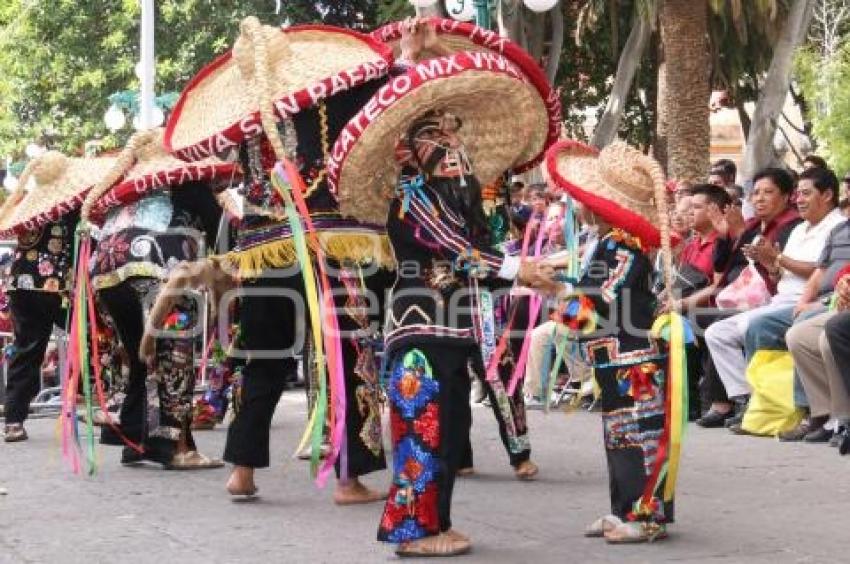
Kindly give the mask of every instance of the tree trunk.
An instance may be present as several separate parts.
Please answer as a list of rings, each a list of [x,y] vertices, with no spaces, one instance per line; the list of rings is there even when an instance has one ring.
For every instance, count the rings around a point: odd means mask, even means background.
[[[565,31],[564,18],[565,18],[561,0],[559,0],[550,13],[552,20],[552,33],[550,42],[548,55],[546,59],[546,73],[550,84],[554,84],[559,67],[560,59],[564,41]]]
[[[657,78],[655,92],[655,137],[653,145],[653,156],[667,171],[668,153],[668,108],[661,102],[666,98],[667,78],[667,69],[662,41],[658,40],[655,51],[657,59]]]
[[[652,23],[637,15],[627,41],[620,55],[612,91],[605,110],[595,130],[590,144],[600,148],[605,147],[616,139],[627,100],[630,92],[638,69],[652,34]]]
[[[659,110],[666,119],[667,157],[667,173],[673,178],[688,182],[695,182],[705,178],[709,167],[710,144],[709,109],[710,87],[709,79],[711,62],[708,35],[708,5],[705,1],[681,0],[663,0],[660,15],[661,36],[664,48],[664,72],[658,77],[665,82],[659,85]]]
[[[445,17],[443,10],[443,2],[438,2],[433,5],[427,7],[415,8],[418,17]]]
[[[794,54],[797,48],[805,39],[812,17],[815,0],[794,0],[779,38],[774,47],[772,60],[757,102],[747,143],[743,162],[740,172],[740,179],[748,181],[760,170],[776,162],[773,140],[776,133],[777,121],[787,98],[792,76]]]
[[[525,15],[525,27],[528,47],[527,50],[533,59],[539,63],[542,59],[544,51],[544,37],[546,18],[545,13],[538,13],[527,11]]]
[[[527,50],[527,46],[524,43],[522,8],[521,0],[499,0],[497,8],[497,17],[499,34],[512,40]]]

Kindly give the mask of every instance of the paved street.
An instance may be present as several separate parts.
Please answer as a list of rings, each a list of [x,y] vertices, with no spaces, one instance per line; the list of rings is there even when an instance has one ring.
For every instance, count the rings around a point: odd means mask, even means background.
[[[846,562],[846,517],[849,500],[848,461],[824,445],[783,445],[774,440],[732,436],[721,430],[690,429],[677,502],[678,521],[667,542],[637,547],[612,547],[581,535],[584,526],[607,509],[607,491],[600,425],[597,414],[530,413],[534,459],[542,467],[539,481],[521,484],[512,477],[490,411],[476,406],[473,444],[478,475],[457,484],[453,517],[457,528],[472,535],[475,551],[461,562],[706,562],[715,563]],[[117,450],[103,448],[101,472],[93,478],[73,476],[63,466],[54,421],[42,419],[29,423],[30,442],[16,445],[0,444],[0,486],[9,492],[0,498],[0,559],[1,563],[80,562],[163,563],[288,562],[379,562],[396,559],[389,548],[374,541],[381,505],[339,508],[331,503],[331,490],[318,491],[310,484],[305,463],[289,458],[304,423],[304,393],[297,391],[284,395],[273,430],[273,467],[257,475],[263,500],[255,504],[232,504],[223,490],[227,469],[188,473],[165,472],[154,467],[121,468]],[[202,451],[221,454],[225,428],[197,434]],[[370,486],[386,486],[388,473],[368,477]]]

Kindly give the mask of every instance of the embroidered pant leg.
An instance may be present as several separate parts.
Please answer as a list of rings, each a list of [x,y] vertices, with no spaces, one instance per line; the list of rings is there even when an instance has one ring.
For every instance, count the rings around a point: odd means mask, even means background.
[[[405,347],[396,352],[392,365],[392,374],[388,388],[393,446],[393,480],[384,512],[379,525],[378,539],[385,542],[400,543],[438,534],[451,528],[451,502],[456,472],[464,458],[471,421],[468,407],[470,387],[468,364],[471,349],[423,345],[415,347]]]
[[[380,328],[380,299],[378,294],[383,292],[386,270],[366,273],[334,264],[331,273],[330,280],[338,316],[346,391],[346,447],[336,462],[337,477],[342,476],[341,465],[346,463],[346,476],[355,477],[386,469],[381,422],[381,404],[382,394],[372,339]]]
[[[54,323],[63,326],[65,322],[61,305],[61,297],[57,294],[38,291],[18,290],[10,292],[10,304],[13,321],[14,341],[15,352],[10,361],[7,375],[5,413],[6,423],[23,423],[27,418],[30,404],[40,390],[41,378],[41,368]]]
[[[519,380],[513,394],[509,395],[508,390],[515,368],[515,363],[520,356],[528,322],[530,301],[528,297],[522,296],[513,303],[515,310],[513,332],[510,339],[510,351],[499,367],[499,380],[487,381],[480,353],[471,358],[476,373],[483,375],[482,379],[495,417],[497,421],[501,440],[508,454],[510,464],[515,467],[530,459],[531,448],[527,425],[527,419],[523,389],[523,377]]]
[[[148,455],[166,463],[172,459],[175,452],[178,439],[183,435],[190,449],[195,448],[191,432],[192,406],[196,376],[194,360],[195,331],[200,332],[198,325],[198,303],[190,297],[181,299],[170,315],[178,315],[185,316],[186,322],[185,333],[177,330],[171,335],[164,335],[156,340],[156,349],[153,367],[146,379],[147,405],[147,433],[144,444]]]
[[[298,280],[290,278],[262,278],[244,284],[240,307],[241,337],[247,361],[242,371],[242,383],[237,413],[228,430],[224,459],[232,464],[256,468],[268,467],[270,459],[269,450],[270,428],[275,409],[289,379],[298,370],[294,354],[302,348],[306,310]]]
[[[513,373],[514,362],[509,362],[500,366],[498,380],[488,381],[484,372],[472,359],[477,371],[481,369],[482,379],[490,404],[498,425],[500,438],[508,455],[510,464],[515,467],[530,459],[531,449],[526,420],[526,413],[523,390],[520,382],[513,395],[509,395],[507,389]]]
[[[142,442],[145,428],[145,385],[147,369],[139,357],[139,347],[144,329],[144,316],[139,296],[132,286],[129,280],[112,287],[100,290],[99,295],[102,303],[113,320],[118,337],[121,341],[129,360],[129,375],[120,412],[120,424],[119,428],[126,438],[138,444]],[[101,430],[101,443],[111,445],[122,445],[123,441],[108,425]]]
[[[601,391],[600,400],[603,410],[604,441],[609,475],[609,488],[612,513],[625,520],[638,518],[669,522],[673,521],[673,502],[660,502],[663,483],[652,493],[658,504],[653,517],[631,515],[636,508],[636,504],[646,492],[648,479],[651,475],[655,466],[665,418],[664,385],[663,381],[654,389],[654,396],[637,401],[621,392],[618,368],[597,368],[595,374]]]
[[[380,405],[380,392],[377,373],[372,348],[359,349],[351,339],[343,337],[341,342],[344,361],[346,392],[346,448],[336,463],[337,476],[341,477],[341,466],[344,455],[347,466],[346,474],[350,477],[362,476],[372,472],[386,469],[386,461],[383,446]]]

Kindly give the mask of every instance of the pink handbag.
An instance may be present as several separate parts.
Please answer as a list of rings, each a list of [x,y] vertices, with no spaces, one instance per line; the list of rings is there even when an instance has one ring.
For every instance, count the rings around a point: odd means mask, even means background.
[[[731,309],[748,310],[768,304],[772,297],[766,283],[754,264],[751,261],[748,265],[732,283],[718,293],[716,303],[719,309]]]

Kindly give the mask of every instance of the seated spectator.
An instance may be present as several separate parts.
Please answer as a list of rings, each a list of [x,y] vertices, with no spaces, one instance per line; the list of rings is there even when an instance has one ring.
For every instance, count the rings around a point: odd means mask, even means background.
[[[756,216],[745,224],[744,231],[734,240],[727,227],[720,225],[715,247],[715,271],[722,272],[717,287],[723,287],[738,277],[752,260],[774,298],[764,307],[742,312],[714,322],[708,327],[705,336],[712,362],[729,398],[736,406],[736,415],[725,422],[730,426],[740,424],[750,392],[746,379],[747,359],[742,352],[748,324],[753,317],[782,306],[793,305],[801,293],[807,276],[813,269],[817,254],[810,258],[807,249],[794,248],[794,270],[785,269],[781,277],[775,269],[777,256],[782,257],[790,234],[801,220],[796,210],[790,207],[789,199],[794,187],[792,177],[783,169],[766,169],[754,177],[753,203]],[[797,234],[797,240],[810,241],[807,228]],[[777,283],[782,280],[781,292],[777,293]],[[818,253],[826,236],[823,232]],[[805,274],[803,268],[809,269]]]
[[[829,357],[831,361],[832,376],[834,379],[836,372],[842,377],[836,382],[830,380],[831,404],[838,407],[834,407],[832,412],[839,422],[835,437],[831,444],[839,447],[840,454],[844,455],[850,452],[850,399],[848,392],[850,388],[850,372],[838,370],[838,362],[845,364],[850,358],[850,313],[845,308],[826,323],[825,334],[829,350]],[[846,278],[840,289],[841,298],[844,303],[850,303],[850,285]]]
[[[693,235],[686,243],[678,258],[677,269],[672,296],[667,306],[687,313],[690,321],[698,326],[705,327],[717,317],[701,313],[697,314],[696,310],[710,305],[719,276],[714,272],[713,263],[714,246],[717,235],[709,211],[711,209],[728,211],[732,200],[724,189],[715,185],[705,184],[692,187],[691,208],[691,224]],[[700,394],[700,384],[704,382],[705,366],[708,361],[702,331],[697,331],[697,344],[688,347],[687,353],[690,389],[690,419],[700,418],[702,400],[704,395],[707,402],[714,401],[709,389]],[[719,399],[726,400],[725,394]]]
[[[730,195],[733,199],[741,202],[741,208],[745,218],[749,219],[754,216],[754,212],[742,186],[736,184],[737,170],[736,164],[731,159],[720,159],[712,165],[709,175],[709,183],[724,188]]]
[[[827,162],[821,157],[817,155],[807,155],[803,160],[803,170],[805,171],[814,168],[829,169]]]
[[[840,421],[850,415],[850,403],[844,404],[845,392],[840,375],[829,353],[830,348],[823,336],[826,325],[835,315],[835,311],[829,311],[820,299],[832,293],[834,280],[850,263],[850,222],[843,220],[831,231],[818,262],[817,268],[809,279],[801,297],[794,311],[795,322],[786,335],[786,343],[794,358],[797,376],[803,389],[810,416],[796,429],[779,437],[784,440],[823,439],[828,433],[822,430],[830,415]]]

